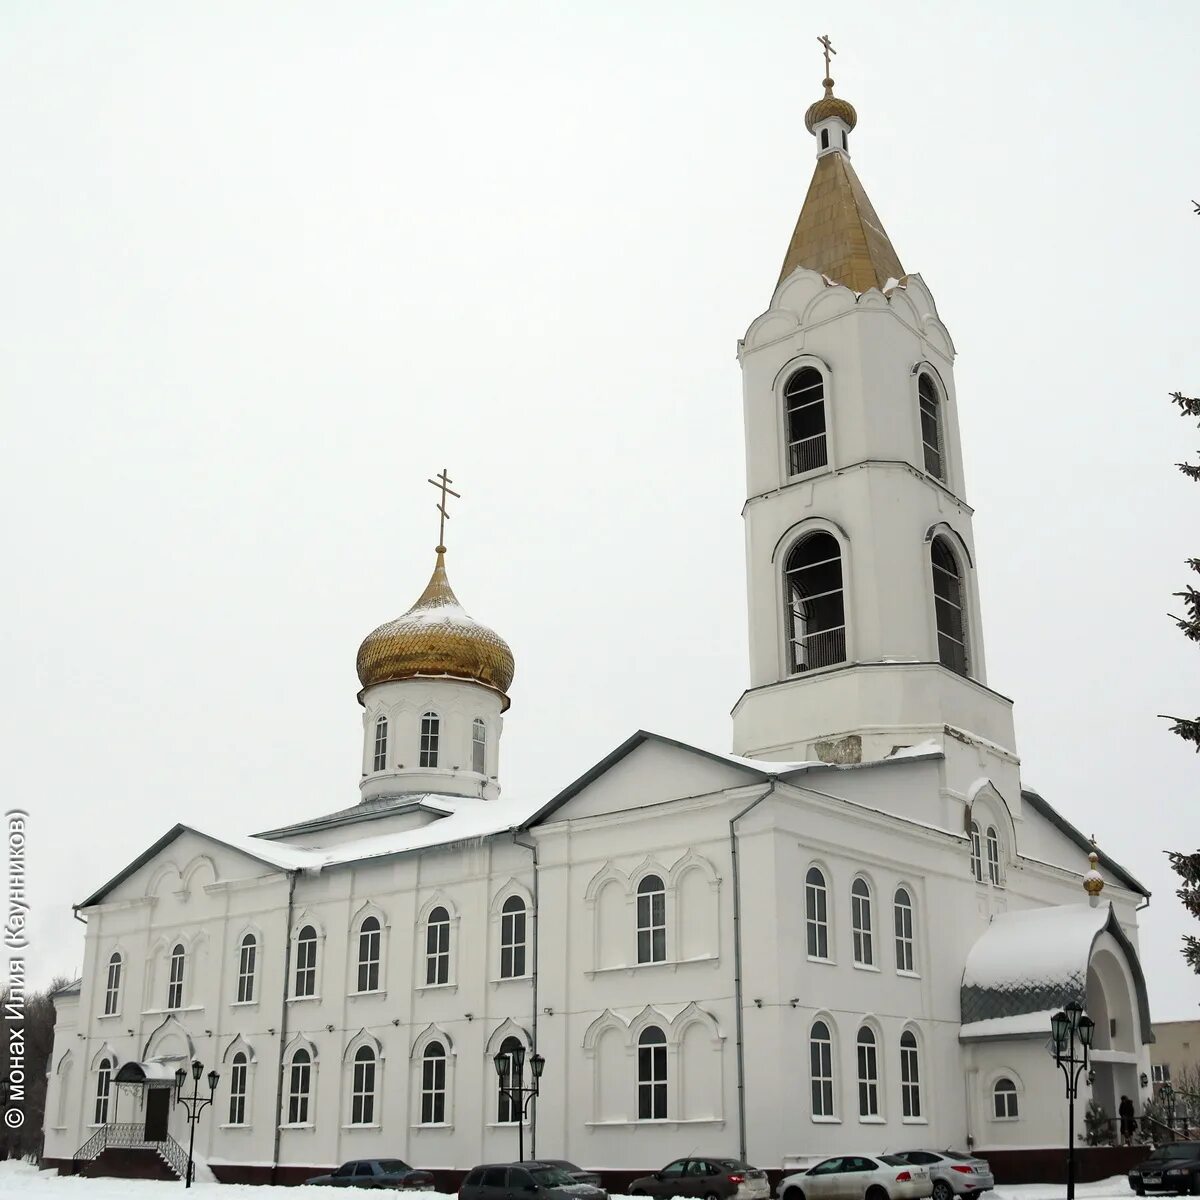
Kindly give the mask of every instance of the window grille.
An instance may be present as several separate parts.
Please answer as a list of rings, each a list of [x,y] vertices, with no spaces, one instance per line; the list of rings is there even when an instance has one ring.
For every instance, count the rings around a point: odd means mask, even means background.
[[[968,674],[968,659],[962,582],[957,560],[944,538],[935,536],[931,546],[931,558],[939,658],[941,664],[964,676]]]
[[[788,452],[788,475],[793,476],[826,466],[828,461],[823,376],[814,368],[803,368],[789,379],[784,390]]]
[[[794,546],[788,556],[785,569],[785,595],[789,626],[789,665],[792,673],[842,662],[847,658],[842,564],[840,546],[831,533],[819,532],[805,537]]]
[[[925,470],[936,479],[944,481],[944,459],[939,398],[936,387],[929,375],[922,373],[917,380],[923,453]]]

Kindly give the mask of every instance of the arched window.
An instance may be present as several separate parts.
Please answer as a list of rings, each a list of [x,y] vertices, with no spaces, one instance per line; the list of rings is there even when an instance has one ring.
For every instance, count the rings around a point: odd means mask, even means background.
[[[257,957],[257,941],[255,935],[247,933],[242,939],[239,950],[237,1001],[241,1003],[251,1003],[255,997],[256,961]]]
[[[806,917],[807,951],[809,957],[826,960],[829,958],[829,935],[827,890],[825,877],[818,867],[810,867],[806,875],[805,892],[805,911]]]
[[[247,1055],[240,1051],[233,1056],[230,1075],[230,1090],[228,1124],[233,1125],[245,1125],[245,1116],[247,1085]]]
[[[862,877],[854,879],[851,890],[851,918],[854,962],[859,965],[874,966],[872,906],[870,888],[866,881]]]
[[[643,1030],[638,1039],[638,1108],[639,1120],[665,1120],[667,1116],[667,1072],[666,1037],[662,1030],[654,1025]]]
[[[105,1058],[100,1061],[97,1074],[97,1082],[94,1117],[96,1126],[107,1124],[109,1111],[109,1102],[112,1079],[112,1063],[110,1059]]]
[[[447,1062],[445,1049],[440,1041],[432,1041],[426,1046],[422,1060],[421,1093],[421,1124],[443,1124],[446,1120],[446,1070]]]
[[[385,770],[387,764],[388,730],[389,725],[387,717],[382,715],[377,718],[375,729],[374,751],[373,760],[373,771],[378,772]]]
[[[377,1062],[374,1050],[368,1046],[362,1046],[355,1052],[353,1064],[351,1114],[350,1125],[374,1125],[376,1086]]]
[[[380,982],[381,924],[375,916],[368,916],[362,922],[359,928],[357,978],[357,992],[371,992],[379,990]]]
[[[828,127],[821,130],[820,139],[820,146],[822,150],[828,149],[830,144]]]
[[[825,466],[828,460],[823,376],[813,367],[804,367],[789,378],[784,391],[788,448],[788,474],[793,476]]]
[[[945,480],[944,459],[939,398],[935,384],[928,374],[922,373],[918,379],[918,392],[923,453],[925,470],[938,480]]]
[[[995,1120],[1014,1120],[1018,1118],[1018,1095],[1016,1086],[1012,1079],[1003,1076],[995,1082],[993,1089],[993,1108]]]
[[[316,995],[317,956],[317,934],[313,925],[306,925],[301,929],[297,939],[295,985],[294,993],[296,997],[308,997]]]
[[[858,1032],[856,1043],[858,1079],[859,1113],[860,1117],[874,1117],[879,1115],[878,1061],[876,1039],[873,1031],[864,1025]]]
[[[993,826],[989,826],[986,832],[986,845],[988,865],[988,876],[991,884],[998,886],[1001,882],[1000,855],[1000,847],[997,829]]]
[[[800,540],[789,553],[785,569],[785,595],[789,624],[789,666],[792,674],[845,661],[846,653],[843,577],[840,545],[830,533],[816,532]]]
[[[894,897],[894,923],[896,966],[897,971],[913,973],[915,964],[912,903],[908,891],[904,888],[897,888]]]
[[[810,1067],[812,1112],[813,1118],[831,1118],[835,1117],[832,1042],[830,1031],[825,1021],[815,1021],[810,1029]]]
[[[289,1077],[288,1104],[288,1123],[295,1125],[308,1124],[312,1075],[312,1059],[308,1051],[302,1047],[295,1050],[292,1056]]]
[[[509,1068],[505,1078],[499,1080],[497,1119],[498,1123],[514,1123],[518,1121],[521,1110],[519,1102],[515,1101],[511,1089],[517,1086],[517,1078],[513,1055],[515,1051],[523,1050],[522,1043],[515,1037],[507,1037],[501,1044],[500,1051],[509,1056]]]
[[[520,896],[511,896],[503,903],[501,918],[501,949],[500,978],[505,979],[523,977],[526,973],[526,905]]]
[[[107,969],[104,1009],[104,1015],[113,1015],[119,1011],[120,1003],[120,990],[122,970],[122,957],[117,951],[110,956]]]
[[[982,848],[980,828],[974,820],[970,822],[970,861],[971,873],[977,882],[983,882]]]
[[[472,724],[472,770],[478,774],[486,774],[486,752],[487,748],[486,731],[486,725],[482,718],[475,718]]]
[[[185,950],[182,944],[175,944],[170,956],[166,1009],[171,1010],[176,1010],[182,1007],[185,969]]]
[[[637,963],[649,963],[666,961],[665,889],[662,879],[656,875],[647,875],[638,884],[636,905],[637,927]]]
[[[918,1118],[922,1116],[918,1046],[915,1035],[910,1031],[906,1031],[901,1034],[900,1045],[901,1085],[902,1093],[902,1115],[906,1118]]]
[[[429,711],[423,714],[421,721],[419,764],[421,768],[434,768],[438,767],[440,731],[440,718],[436,713]]]
[[[450,918],[448,910],[442,906],[437,906],[431,911],[427,920],[426,943],[426,985],[445,984],[449,982],[450,949]]]
[[[941,664],[964,676],[968,674],[968,661],[962,580],[957,560],[946,539],[939,536],[934,538],[931,547],[931,559],[939,659]]]

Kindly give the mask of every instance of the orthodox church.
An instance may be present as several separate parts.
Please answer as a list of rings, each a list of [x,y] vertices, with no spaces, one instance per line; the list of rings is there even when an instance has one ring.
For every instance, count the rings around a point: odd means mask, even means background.
[[[501,747],[515,658],[502,637],[466,613],[451,587],[443,544],[417,603],[367,636],[357,655],[364,733],[358,802],[247,837],[176,825],[76,906],[87,927],[83,978],[58,994],[44,1154],[63,1171],[127,1170],[131,1152],[157,1156],[178,1171],[188,1129],[174,1076],[195,1061],[219,1075],[196,1131],[197,1157],[222,1180],[296,1181],[354,1158],[395,1156],[453,1179],[473,1164],[541,1154],[605,1171],[610,1183],[696,1151],[735,1156],[769,1170],[830,1153],[957,1145],[988,1153],[1000,1173],[1015,1154],[1066,1143],[1062,1081],[1046,1048],[1051,1013],[1074,1000],[1096,1021],[1087,1095],[1114,1114],[1121,1094],[1145,1099],[1151,1022],[1137,950],[1137,914],[1149,893],[1021,780],[1010,700],[988,686],[973,534],[960,445],[953,342],[923,278],[905,271],[850,161],[856,112],[828,80],[804,121],[815,142],[816,167],[769,304],[737,344],[744,385],[750,684],[734,705],[731,754],[638,731],[552,798],[501,796]],[[524,1054],[543,1067],[538,1098],[501,1089],[497,1067]]]

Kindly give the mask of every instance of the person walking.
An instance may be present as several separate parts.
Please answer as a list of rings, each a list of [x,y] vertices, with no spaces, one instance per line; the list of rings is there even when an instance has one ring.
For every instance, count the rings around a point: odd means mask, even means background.
[[[1125,1145],[1131,1145],[1136,1128],[1136,1116],[1133,1101],[1127,1096],[1122,1094],[1118,1110],[1120,1121],[1120,1132]]]

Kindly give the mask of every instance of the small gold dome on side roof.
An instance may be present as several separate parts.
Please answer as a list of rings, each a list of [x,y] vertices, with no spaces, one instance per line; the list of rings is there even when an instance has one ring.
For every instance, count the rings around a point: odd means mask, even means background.
[[[1098,897],[1105,887],[1105,881],[1098,869],[1099,858],[1097,852],[1093,849],[1089,856],[1090,869],[1083,875],[1083,887],[1090,897]]]
[[[362,643],[357,654],[357,672],[364,690],[376,684],[418,677],[450,678],[477,683],[501,693],[503,711],[509,707],[508,691],[516,668],[512,653],[505,640],[488,627],[472,619],[462,607],[449,584],[445,568],[445,546],[438,546],[435,569],[421,597],[404,615],[375,629]]]
[[[805,114],[805,126],[809,133],[813,133],[815,124],[830,117],[840,117],[852,130],[857,123],[857,114],[853,105],[849,102],[833,95],[833,78],[826,77],[823,82],[825,89],[824,97],[810,105]]]

